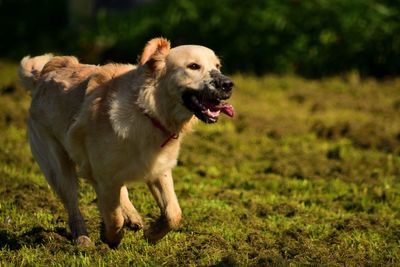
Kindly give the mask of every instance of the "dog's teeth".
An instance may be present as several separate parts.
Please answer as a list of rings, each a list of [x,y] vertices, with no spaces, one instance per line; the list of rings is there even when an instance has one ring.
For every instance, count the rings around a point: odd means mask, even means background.
[[[220,113],[219,109],[218,111],[212,111],[209,109],[205,110],[202,112],[207,115],[209,118],[213,118],[214,119],[218,117]]]

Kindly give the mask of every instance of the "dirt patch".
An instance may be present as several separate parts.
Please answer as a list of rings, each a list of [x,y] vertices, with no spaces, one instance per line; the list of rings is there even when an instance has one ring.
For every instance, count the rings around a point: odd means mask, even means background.
[[[6,248],[12,250],[20,250],[23,246],[28,247],[39,247],[43,245],[46,246],[58,246],[65,245],[66,242],[71,242],[71,236],[67,232],[65,228],[56,228],[53,230],[47,230],[40,226],[35,226],[29,230],[19,235],[18,235],[11,231],[6,229],[0,229],[0,248]]]
[[[375,149],[391,153],[399,153],[400,141],[398,137],[400,133],[392,132],[388,130],[386,126],[378,122],[372,122],[360,123],[352,121],[340,121],[329,125],[321,121],[317,121],[312,126],[310,130],[315,133],[318,137],[332,140],[336,140],[340,138],[348,138],[353,142],[355,146],[365,149]]]

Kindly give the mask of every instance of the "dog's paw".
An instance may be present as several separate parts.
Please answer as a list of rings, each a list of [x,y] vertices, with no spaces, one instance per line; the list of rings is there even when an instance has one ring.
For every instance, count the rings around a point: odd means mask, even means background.
[[[123,229],[121,229],[115,232],[113,231],[107,231],[106,227],[105,227],[104,223],[101,224],[100,233],[100,237],[101,241],[105,243],[112,249],[116,249],[119,245],[123,237],[124,233],[123,234]]]
[[[136,232],[142,229],[143,227],[143,221],[140,215],[139,214],[129,213],[125,213],[124,216],[124,226],[131,230],[135,231]]]
[[[165,222],[165,218],[159,218],[158,220],[152,223],[149,227],[144,230],[144,237],[149,243],[154,244],[156,243],[164,237],[171,229]]]
[[[143,227],[143,226],[142,222],[138,223],[136,223],[129,221],[125,221],[125,222],[124,226],[131,230],[134,230],[132,231],[136,232],[142,229]]]
[[[149,228],[144,230],[144,238],[148,243],[152,244],[156,244],[162,237],[159,236],[154,230]]]
[[[78,237],[74,240],[74,242],[78,247],[88,248],[91,248],[95,246],[93,242],[91,241],[89,237],[85,235],[82,235]]]

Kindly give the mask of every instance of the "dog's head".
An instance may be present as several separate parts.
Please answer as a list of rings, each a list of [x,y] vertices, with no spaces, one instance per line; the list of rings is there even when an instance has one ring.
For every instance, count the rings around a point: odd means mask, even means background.
[[[160,38],[155,38],[148,42],[144,50],[140,60],[140,65],[146,65],[151,73],[168,84],[167,89],[173,98],[177,100],[177,104],[183,105],[187,111],[191,113],[204,122],[209,123],[216,123],[221,112],[231,117],[235,114],[232,106],[224,101],[230,98],[234,84],[231,79],[221,73],[220,70],[221,64],[219,59],[211,49],[202,46],[194,45],[186,45],[180,46],[170,49],[170,43],[166,39]]]

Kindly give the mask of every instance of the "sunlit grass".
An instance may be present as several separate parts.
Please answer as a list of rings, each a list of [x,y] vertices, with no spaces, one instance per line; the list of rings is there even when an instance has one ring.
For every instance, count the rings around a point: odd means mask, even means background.
[[[373,80],[361,80],[356,74],[317,81],[311,81],[291,76],[278,77],[274,76],[258,77],[235,75],[236,90],[232,99],[237,115],[233,120],[223,116],[217,125],[197,125],[195,131],[184,141],[178,165],[174,171],[176,191],[185,217],[181,225],[155,246],[144,241],[142,232],[127,232],[118,250],[111,250],[99,240],[99,216],[95,203],[95,193],[86,182],[82,182],[80,196],[91,238],[96,242],[96,249],[80,249],[73,246],[67,228],[65,211],[44,180],[43,176],[31,156],[27,141],[25,123],[30,96],[16,84],[16,65],[9,64],[6,72],[0,72],[0,84],[3,89],[0,98],[0,201],[0,265],[104,266],[215,265],[229,266],[240,265],[375,265],[400,264],[400,156],[400,80],[380,82]],[[129,186],[132,201],[145,219],[153,218],[158,215],[158,209],[145,185],[137,183]]]

